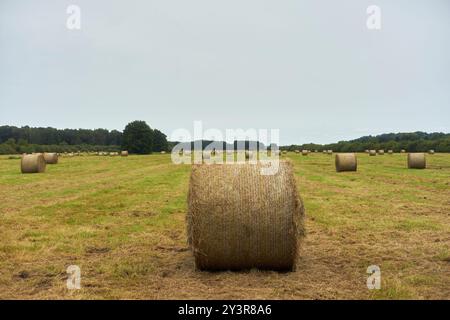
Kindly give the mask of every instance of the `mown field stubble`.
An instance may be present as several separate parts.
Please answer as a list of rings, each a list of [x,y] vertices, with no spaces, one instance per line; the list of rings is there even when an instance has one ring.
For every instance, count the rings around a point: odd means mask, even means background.
[[[185,218],[190,165],[172,165],[169,155],[114,157],[86,156],[60,159],[59,165],[48,165],[45,174],[20,174],[20,159],[0,158],[0,299],[89,299],[93,298],[136,299],[242,299],[359,299],[450,298],[450,154],[427,155],[427,170],[406,169],[406,153],[371,157],[366,154],[358,154],[358,171],[336,173],[333,156],[319,153],[306,156],[290,153],[286,157],[292,160],[300,193],[306,208],[306,238],[301,250],[297,271],[281,273],[268,271],[220,272],[201,272],[194,270],[194,261],[186,242]],[[66,267],[77,264],[81,269],[81,290],[66,289]],[[368,290],[366,268],[377,264],[381,269],[381,290]]]

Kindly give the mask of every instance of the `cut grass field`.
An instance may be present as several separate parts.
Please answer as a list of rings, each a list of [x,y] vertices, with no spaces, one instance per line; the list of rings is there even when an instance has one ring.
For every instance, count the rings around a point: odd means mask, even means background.
[[[358,172],[335,173],[334,156],[319,154],[301,155],[292,153],[282,157],[293,160],[299,192],[305,204],[307,236],[302,247],[297,271],[285,273],[252,270],[240,272],[201,272],[194,270],[194,261],[186,243],[185,219],[188,184],[190,169],[189,165],[172,165],[169,155],[114,157],[87,156],[61,159],[59,165],[48,165],[45,174],[20,175],[20,160],[0,156],[0,299],[11,299],[242,299],[450,299],[450,154],[427,155],[427,170],[407,170],[406,155],[399,154],[370,157],[365,154],[358,154]],[[81,269],[81,290],[66,289],[66,267],[77,264]],[[367,290],[367,268],[377,264],[381,270],[381,290]]]

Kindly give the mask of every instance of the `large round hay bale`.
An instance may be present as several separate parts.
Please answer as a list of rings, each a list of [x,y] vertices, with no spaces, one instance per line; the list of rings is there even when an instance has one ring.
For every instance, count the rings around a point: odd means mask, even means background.
[[[327,154],[330,155],[334,154],[333,153],[333,150],[327,150]]]
[[[295,153],[300,153],[300,151],[299,150],[295,150]]]
[[[376,150],[370,150],[369,152],[369,156],[376,156],[377,153]]]
[[[307,151],[309,150],[302,150],[302,152],[301,152],[303,156],[307,156],[309,152]]]
[[[384,151],[385,150],[381,149],[379,150],[378,151],[379,156],[380,155],[384,155]]]
[[[43,155],[41,154],[27,154],[29,155],[24,155],[21,160],[21,172],[24,173],[40,173],[44,172],[46,167],[46,163]]]
[[[391,155],[393,154],[393,150],[388,150],[388,154]]]
[[[436,152],[432,149],[431,149],[427,152],[432,155]]]
[[[355,154],[353,153],[337,153],[335,157],[335,164],[336,170],[337,172],[350,171],[357,171],[357,159]]]
[[[400,149],[402,150],[399,152],[404,153],[407,151],[405,149]]]
[[[425,153],[408,153],[407,162],[408,168],[413,169],[425,169],[426,167],[426,160]]]
[[[58,162],[58,155],[55,153],[44,153],[43,156],[46,163],[47,164],[57,164]]]
[[[292,166],[289,162],[280,161],[278,173],[271,175],[261,175],[262,164],[204,165],[193,165],[189,187],[187,225],[188,241],[194,254],[196,268],[203,270],[234,270],[256,268],[278,270],[295,270],[299,245],[304,232],[303,225],[304,209],[301,199],[299,198]]]
[[[128,151],[121,151],[121,156],[123,157],[127,157],[129,155]]]

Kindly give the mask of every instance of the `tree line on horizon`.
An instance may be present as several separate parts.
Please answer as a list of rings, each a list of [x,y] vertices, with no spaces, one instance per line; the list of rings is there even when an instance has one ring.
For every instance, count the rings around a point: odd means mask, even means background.
[[[117,130],[97,129],[58,129],[50,127],[33,127],[25,126],[21,127],[9,126],[0,126],[0,154],[8,154],[40,152],[90,152],[97,151],[114,152],[122,150],[127,150],[131,153],[142,154],[148,154],[153,152],[168,151],[168,143],[165,134],[157,129],[151,129],[145,121],[132,121],[125,127],[123,133]]]
[[[345,141],[340,141],[336,143],[326,144],[317,144],[311,143],[299,145],[293,145],[282,147],[279,149],[291,151],[307,149],[305,150],[317,150],[321,151],[326,150],[332,150],[336,152],[363,152],[366,150],[378,150],[382,149],[387,150],[392,150],[399,153],[402,149],[408,152],[426,152],[430,150],[434,150],[437,152],[450,152],[450,133],[438,133],[440,132],[429,133],[417,131],[418,132],[404,133],[390,133],[373,136],[364,136],[353,140]]]
[[[0,126],[0,154],[7,154],[41,152],[81,152],[104,151],[108,152],[124,150],[137,154],[148,154],[154,152],[169,151],[179,142],[168,142],[165,134],[156,129],[151,129],[145,121],[134,121],[127,124],[123,131],[102,129],[61,129],[37,127],[30,127]],[[327,144],[318,144],[310,143],[298,145],[281,146],[279,150],[286,150],[290,151],[306,149],[311,150],[332,150],[336,152],[362,152],[368,149],[383,149],[398,152],[403,149],[409,152],[425,152],[432,149],[438,152],[450,152],[450,133],[440,133],[412,132],[410,133],[391,133],[374,136],[365,136],[357,139]],[[238,142],[229,145],[222,141],[224,150],[229,146],[237,148]],[[214,141],[203,141],[201,143],[203,149]],[[264,144],[256,142],[258,149],[265,148]],[[251,145],[249,141],[245,141],[245,149],[249,149]],[[195,142],[188,142],[186,146],[191,145],[192,150]]]

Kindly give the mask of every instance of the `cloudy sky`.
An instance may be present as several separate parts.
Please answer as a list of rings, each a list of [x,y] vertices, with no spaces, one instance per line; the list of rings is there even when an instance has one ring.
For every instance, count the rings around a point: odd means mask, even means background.
[[[307,1],[295,0],[140,0],[127,1],[119,0],[0,0],[0,125],[50,126],[60,128],[102,128],[122,130],[129,121],[140,119],[170,135],[177,128],[193,129],[193,120],[201,120],[205,128],[280,129],[281,144],[313,142],[324,143],[373,134],[422,130],[450,132],[450,0],[311,0]],[[73,3],[81,8],[81,30],[70,30],[65,26],[68,18],[67,7]],[[381,30],[369,30],[366,25],[368,5],[377,5],[381,10]]]

